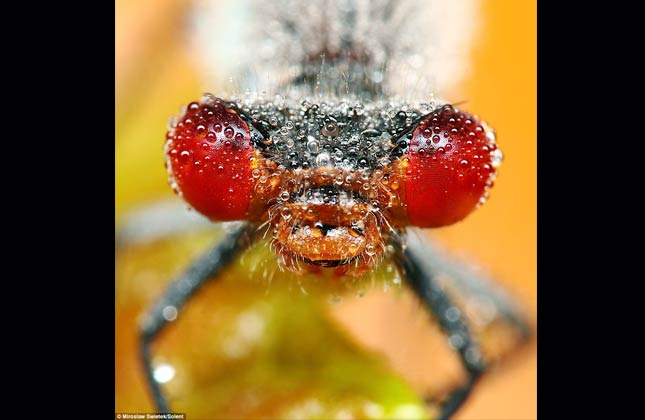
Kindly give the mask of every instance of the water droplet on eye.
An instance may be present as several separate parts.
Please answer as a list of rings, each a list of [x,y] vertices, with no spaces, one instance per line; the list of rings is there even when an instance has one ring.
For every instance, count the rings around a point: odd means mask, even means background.
[[[221,165],[219,165],[217,169],[218,169],[218,171],[222,172],[224,169],[225,168]]]
[[[199,139],[201,139],[205,137],[207,133],[207,130],[205,126],[201,124],[197,126],[195,130],[195,136]]]
[[[284,201],[288,201],[290,197],[290,193],[289,192],[285,190],[280,193],[280,199]]]
[[[213,130],[216,132],[221,132],[222,128],[222,125],[218,123],[216,123],[215,125],[214,123]]]
[[[494,143],[496,140],[496,136],[494,131],[489,129],[489,130],[486,131],[486,137],[488,141]]]
[[[434,135],[432,138],[433,143],[437,144],[438,143],[439,143],[441,139],[439,135]]]
[[[200,104],[196,102],[192,102],[188,105],[187,112],[191,114],[195,114],[199,112],[200,108]]]
[[[257,169],[253,169],[252,174],[253,178],[259,178],[261,174],[261,172],[260,170],[256,168]]]
[[[432,130],[428,128],[425,128],[422,133],[423,137],[428,138],[432,135]],[[437,137],[436,135],[435,137]]]
[[[289,133],[289,129],[285,126],[283,126],[282,128],[281,126],[280,133],[283,135],[287,135]]]
[[[491,164],[493,168],[497,168],[502,165],[501,164],[503,160],[503,156],[502,152],[498,149],[496,149],[492,154],[492,159]]]
[[[363,182],[362,189],[366,191],[370,189],[370,184],[367,182],[365,182],[364,184]]]
[[[365,253],[369,256],[374,256],[376,253],[376,247],[372,244],[368,244],[365,249]]]
[[[294,145],[294,140],[291,138],[289,138],[286,142],[286,147],[288,148],[292,148]]]
[[[466,159],[460,161],[460,165],[463,167],[468,167],[469,165],[469,164],[468,160],[464,160]]]
[[[224,128],[224,134],[226,138],[232,138],[234,134],[234,132],[233,128],[229,127],[228,126],[225,130]]]
[[[179,163],[181,164],[185,164],[190,163],[192,156],[190,151],[185,150],[179,153]]]

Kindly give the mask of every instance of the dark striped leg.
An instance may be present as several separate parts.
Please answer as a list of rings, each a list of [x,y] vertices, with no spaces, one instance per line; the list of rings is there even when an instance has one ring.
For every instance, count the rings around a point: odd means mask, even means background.
[[[140,328],[141,355],[149,388],[157,408],[159,412],[166,413],[170,412],[168,403],[158,383],[154,378],[151,362],[150,346],[155,338],[169,322],[164,315],[164,308],[173,307],[178,312],[187,302],[208,280],[215,279],[238,255],[252,244],[256,228],[247,224],[243,224],[229,233],[224,239],[194,261],[187,270],[172,282],[160,299],[148,310]]]
[[[422,243],[410,242],[404,251],[399,244],[395,256],[395,261],[404,274],[408,283],[417,296],[421,299],[427,308],[438,321],[441,328],[448,336],[451,344],[459,353],[460,359],[468,374],[468,379],[466,384],[452,392],[441,407],[440,420],[444,420],[450,418],[466,399],[485,367],[481,359],[479,346],[471,336],[465,322],[459,314],[458,310],[443,290],[437,285],[432,272],[427,268],[427,249],[422,248]]]

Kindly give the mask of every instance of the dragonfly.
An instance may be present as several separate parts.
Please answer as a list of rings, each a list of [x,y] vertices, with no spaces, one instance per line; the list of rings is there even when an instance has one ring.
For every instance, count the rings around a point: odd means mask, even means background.
[[[409,35],[419,2],[339,0],[308,5],[286,0],[265,5],[253,3],[256,19],[267,21],[251,25],[251,40],[239,48],[245,52],[240,79],[256,93],[223,97],[208,93],[187,105],[170,123],[163,150],[171,187],[187,204],[213,222],[236,222],[225,237],[192,262],[146,313],[140,328],[140,349],[148,386],[159,412],[173,412],[152,367],[151,345],[176,315],[204,285],[214,281],[248,249],[260,242],[270,248],[278,269],[300,275],[325,275],[341,279],[356,279],[379,268],[386,261],[392,261],[408,287],[417,295],[449,340],[467,374],[467,380],[440,400],[439,419],[448,419],[460,408],[490,364],[464,310],[464,302],[485,302],[477,314],[484,316],[486,304],[496,314],[485,323],[503,323],[514,333],[516,345],[529,339],[531,331],[520,310],[501,290],[442,256],[418,229],[443,227],[460,221],[486,202],[503,159],[493,129],[477,116],[451,103],[436,99],[416,81],[420,99],[395,93],[407,71],[405,65],[418,59],[419,37]],[[449,273],[448,280],[438,273]]]

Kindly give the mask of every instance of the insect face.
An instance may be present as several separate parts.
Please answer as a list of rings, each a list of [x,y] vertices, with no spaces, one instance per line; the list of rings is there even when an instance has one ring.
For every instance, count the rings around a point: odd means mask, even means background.
[[[216,221],[241,219],[257,223],[272,234],[272,244],[281,266],[293,271],[318,270],[322,267],[335,267],[336,273],[357,276],[375,267],[386,253],[391,237],[400,235],[406,226],[436,227],[453,223],[462,219],[482,200],[494,177],[498,152],[491,131],[474,117],[448,105],[424,112],[403,102],[364,101],[351,105],[347,102],[304,102],[297,104],[256,101],[241,104],[224,102],[207,95],[201,103],[192,103],[168,133],[166,148],[171,181],[194,208]]]

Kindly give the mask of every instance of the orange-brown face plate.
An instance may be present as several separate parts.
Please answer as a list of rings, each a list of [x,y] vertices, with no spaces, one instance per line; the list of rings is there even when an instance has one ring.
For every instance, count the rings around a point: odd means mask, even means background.
[[[405,158],[398,159],[385,168],[374,171],[370,174],[356,170],[348,170],[329,166],[309,169],[288,170],[256,152],[253,161],[255,184],[249,219],[261,223],[267,223],[273,234],[273,244],[280,264],[294,271],[303,271],[305,267],[300,264],[327,267],[350,266],[337,269],[338,273],[358,276],[375,267],[383,258],[386,248],[386,242],[390,228],[405,226],[404,180]],[[310,190],[322,187],[334,187],[340,185],[339,190],[359,198],[334,203],[295,201],[290,199],[304,190]]]

